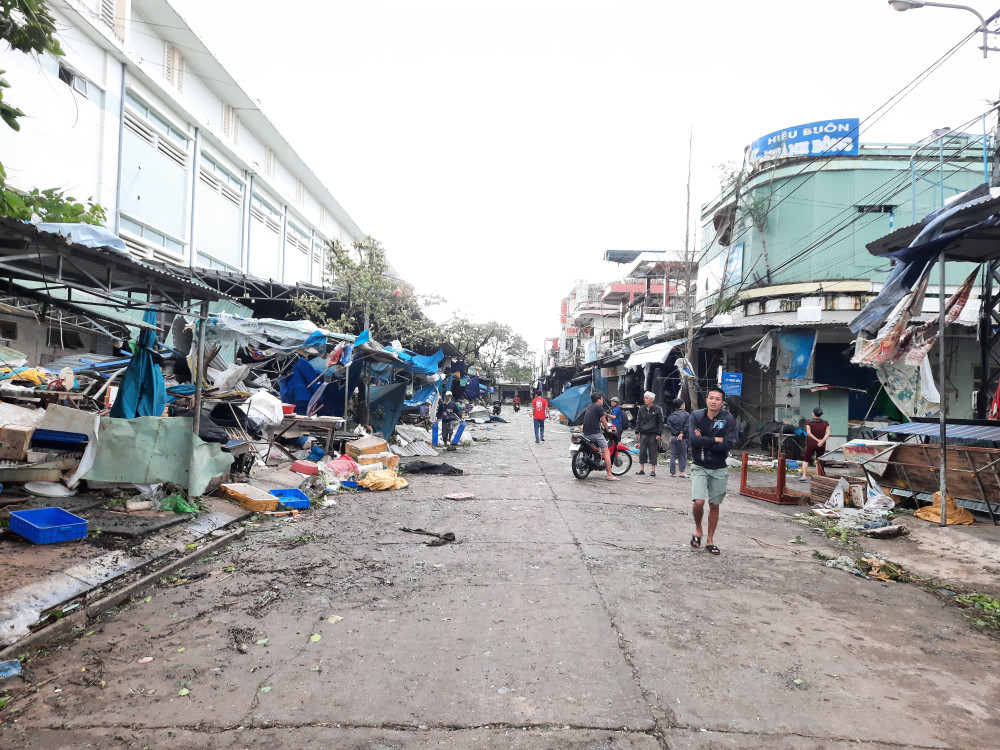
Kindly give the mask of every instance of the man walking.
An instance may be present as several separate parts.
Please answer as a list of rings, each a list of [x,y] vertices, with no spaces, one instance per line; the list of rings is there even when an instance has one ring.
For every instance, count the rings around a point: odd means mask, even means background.
[[[644,394],[644,405],[639,408],[637,414],[635,428],[638,437],[640,470],[636,474],[644,476],[647,460],[651,465],[650,477],[656,477],[657,456],[664,422],[662,409],[654,403],[655,395],[647,390]]]
[[[675,468],[679,468],[680,472],[679,477],[687,478],[686,470],[688,445],[686,435],[690,418],[690,413],[686,411],[686,405],[683,399],[678,398],[673,401],[674,410],[667,418],[667,427],[671,434],[670,442],[669,461],[670,477],[676,476]]]
[[[613,481],[618,481],[618,477],[614,476],[611,471],[611,463],[609,445],[601,429],[608,429],[609,425],[604,411],[602,394],[594,392],[591,396],[591,405],[586,408],[583,418],[582,430],[585,438],[597,444],[601,449],[607,473],[606,479]]]
[[[690,414],[689,432],[693,456],[692,487],[693,514],[695,522],[695,532],[689,544],[696,549],[701,546],[703,516],[705,501],[709,502],[708,531],[705,550],[712,554],[719,555],[721,550],[714,544],[714,534],[718,524],[719,508],[725,496],[728,479],[728,471],[726,459],[737,438],[737,425],[735,419],[723,408],[725,395],[720,387],[709,388],[706,398],[706,408],[694,411]]]
[[[535,443],[544,442],[544,432],[545,422],[548,417],[548,404],[547,400],[543,398],[540,390],[536,390],[535,397],[532,402],[532,410],[534,425]]]

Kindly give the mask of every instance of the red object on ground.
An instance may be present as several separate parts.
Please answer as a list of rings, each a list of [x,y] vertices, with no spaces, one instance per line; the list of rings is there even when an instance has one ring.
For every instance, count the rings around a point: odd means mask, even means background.
[[[768,486],[749,486],[748,481],[748,466],[749,454],[745,452],[742,454],[740,494],[749,497],[776,504],[789,505],[798,505],[801,498],[807,497],[806,493],[791,489],[786,483],[786,458],[779,452],[778,456],[777,479],[777,484]]]
[[[302,460],[296,460],[290,467],[291,471],[306,475],[314,475],[318,474],[318,468],[316,463],[314,462]]]
[[[289,414],[293,414],[295,410],[295,404],[286,404],[282,403],[282,409],[283,413],[287,415]]]

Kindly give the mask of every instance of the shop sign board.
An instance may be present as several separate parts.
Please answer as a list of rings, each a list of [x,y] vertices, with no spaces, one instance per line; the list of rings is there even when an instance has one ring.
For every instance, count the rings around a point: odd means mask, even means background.
[[[847,118],[813,122],[794,126],[770,133],[755,140],[750,146],[750,162],[755,163],[787,158],[831,156],[856,156],[859,152],[859,118]]]
[[[721,381],[720,385],[724,393],[728,396],[742,396],[743,373],[722,372]]]

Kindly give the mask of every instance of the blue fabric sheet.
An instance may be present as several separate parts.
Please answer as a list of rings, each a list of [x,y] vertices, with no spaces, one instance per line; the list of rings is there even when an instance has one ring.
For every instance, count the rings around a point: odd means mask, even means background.
[[[394,383],[389,385],[373,386],[369,390],[369,410],[371,426],[377,433],[381,433],[383,438],[387,438],[392,434],[402,412],[406,387],[404,383]],[[374,415],[381,410],[382,416],[378,417]]]
[[[791,380],[802,379],[806,378],[808,369],[816,342],[817,334],[815,330],[808,331],[778,331],[774,333],[779,349],[791,358],[787,372],[783,374],[784,378]]]
[[[317,392],[323,384],[323,379],[318,377],[316,370],[304,359],[298,358],[294,364],[291,372],[279,381],[280,395],[283,402],[295,404],[297,414],[306,414],[313,394]],[[326,387],[321,397],[321,406],[316,413],[321,416],[344,416],[344,386],[342,380],[332,382]],[[349,370],[348,388],[350,393],[354,391],[360,379],[362,367],[353,365]]]
[[[465,394],[466,398],[471,399],[479,398],[481,392],[480,389],[478,377],[470,378],[465,390]]]
[[[165,382],[160,366],[154,362],[153,351],[155,344],[155,331],[144,329],[140,332],[137,348],[124,374],[118,394],[109,414],[112,418],[132,419],[147,416],[161,417],[167,402]],[[143,321],[156,326],[156,309],[149,309],[144,313]]]

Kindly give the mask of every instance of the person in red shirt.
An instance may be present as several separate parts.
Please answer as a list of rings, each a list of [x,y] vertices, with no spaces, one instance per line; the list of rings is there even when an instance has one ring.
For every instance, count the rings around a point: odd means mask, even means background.
[[[544,431],[545,421],[548,416],[548,404],[547,400],[543,398],[540,390],[535,392],[535,397],[532,402],[532,413],[534,421],[534,428],[535,442],[539,443],[540,441],[544,442]]]
[[[808,480],[808,468],[814,457],[819,459],[825,452],[825,448],[830,432],[830,424],[825,420],[821,419],[823,412],[822,408],[816,407],[813,411],[813,419],[806,423],[807,443],[801,469],[800,483]]]

